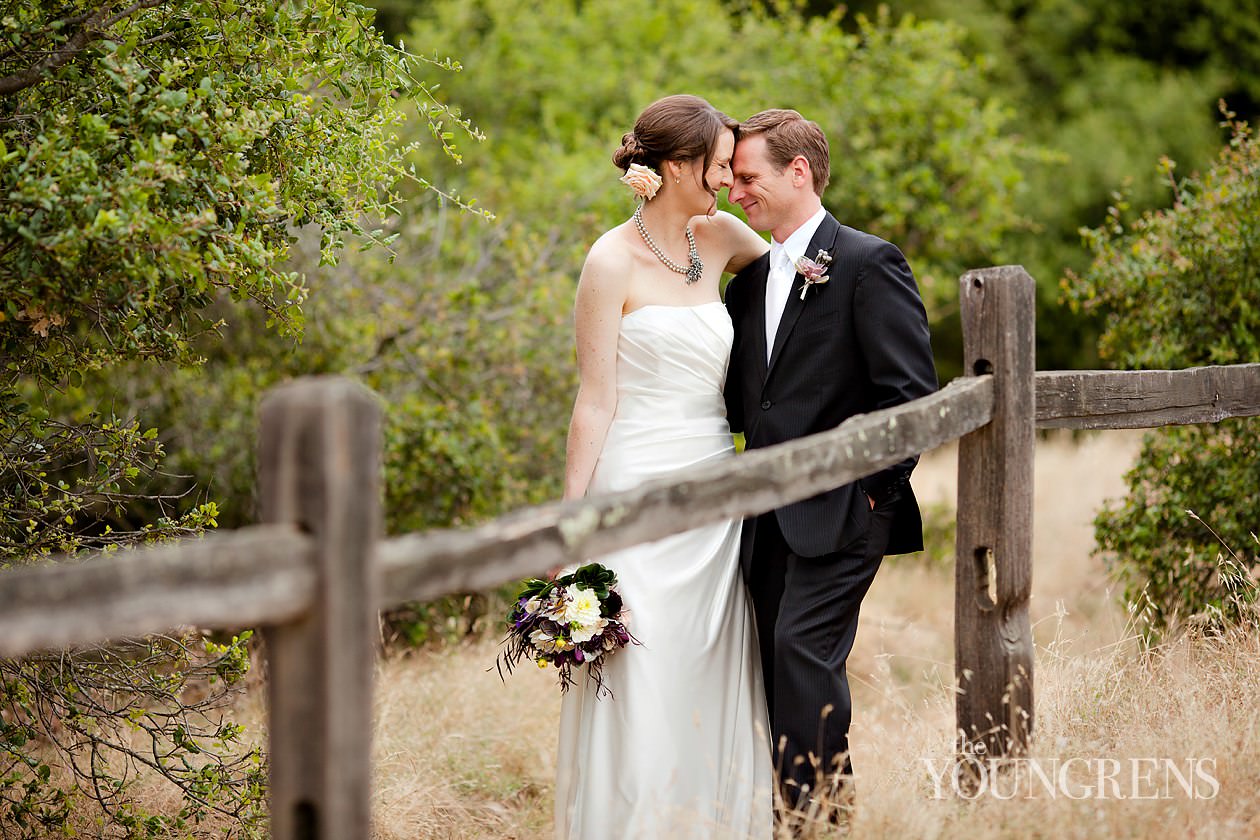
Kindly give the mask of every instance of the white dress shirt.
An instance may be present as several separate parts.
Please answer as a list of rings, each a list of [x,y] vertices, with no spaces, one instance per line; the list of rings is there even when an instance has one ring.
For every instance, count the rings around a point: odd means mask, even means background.
[[[766,288],[765,325],[767,364],[771,356],[778,327],[796,276],[795,263],[803,256],[827,211],[821,206],[818,211],[792,233],[784,243],[779,243],[772,238],[769,253],[770,265]]]

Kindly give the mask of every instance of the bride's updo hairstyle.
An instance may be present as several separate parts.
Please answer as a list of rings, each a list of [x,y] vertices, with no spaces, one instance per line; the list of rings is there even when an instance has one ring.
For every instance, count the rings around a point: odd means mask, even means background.
[[[650,167],[663,177],[661,165],[666,160],[687,161],[703,158],[704,164],[702,171],[707,171],[714,148],[723,131],[730,130],[738,137],[738,122],[715,108],[703,98],[691,95],[671,95],[658,100],[645,108],[636,120],[633,131],[623,135],[621,146],[612,155],[613,163],[624,171],[634,164]]]

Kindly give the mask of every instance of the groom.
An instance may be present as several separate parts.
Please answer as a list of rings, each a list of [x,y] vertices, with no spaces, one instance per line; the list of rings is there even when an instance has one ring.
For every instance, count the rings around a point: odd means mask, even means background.
[[[725,299],[736,333],[725,393],[732,430],[744,432],[747,448],[764,447],[830,429],[854,415],[901,404],[934,392],[937,385],[925,310],[913,275],[901,252],[889,242],[840,224],[820,203],[831,170],[827,140],[817,125],[791,110],[767,110],[742,123],[733,159],[734,183],[728,198],[741,206],[754,229],[771,232],[771,250],[730,280]],[[755,608],[776,762],[788,806],[801,806],[821,790],[833,800],[850,795],[848,745],[851,705],[845,665],[855,638],[860,606],[884,555],[922,550],[922,521],[908,478],[918,458],[911,458],[863,479],[745,521],[740,558]],[[803,257],[822,265],[822,269],[798,262]]]

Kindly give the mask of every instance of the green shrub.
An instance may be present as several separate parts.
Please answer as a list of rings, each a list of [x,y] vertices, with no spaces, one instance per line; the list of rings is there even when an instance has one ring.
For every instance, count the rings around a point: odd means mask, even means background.
[[[373,224],[396,209],[398,183],[433,192],[407,159],[415,144],[397,137],[410,109],[420,112],[422,128],[411,140],[431,142],[444,155],[461,123],[415,76],[416,59],[386,45],[371,26],[371,10],[345,0],[261,0],[113,3],[67,0],[57,3],[4,2],[0,16],[0,428],[0,568],[46,561],[52,556],[190,534],[215,525],[221,509],[207,496],[218,489],[170,476],[169,445],[135,397],[153,382],[197,364],[223,328],[222,310],[249,311],[257,330],[291,344],[302,331],[306,281],[287,261],[299,227],[316,232],[320,263],[335,264],[348,238],[383,247],[391,236]],[[262,756],[235,743],[240,729],[218,713],[248,662],[244,636],[222,645],[197,635],[0,662],[0,836],[43,837],[93,826],[99,835],[135,837],[220,833],[215,822],[242,836],[260,836],[266,830]],[[175,786],[181,802],[175,813],[148,814],[129,787],[140,766]]]
[[[1260,362],[1260,191],[1260,146],[1248,126],[1225,114],[1233,137],[1209,170],[1174,183],[1174,206],[1126,223],[1123,205],[1113,208],[1107,224],[1084,233],[1096,257],[1087,273],[1069,276],[1064,285],[1075,304],[1104,312],[1106,329],[1100,344],[1101,353],[1128,368],[1168,368]],[[1129,497],[1109,505],[1096,519],[1098,546],[1125,584],[1124,597],[1133,605],[1151,633],[1160,633],[1198,615],[1210,622],[1235,621],[1255,597],[1255,587],[1239,587],[1235,561],[1225,546],[1241,552],[1246,575],[1256,563],[1254,534],[1260,531],[1260,435],[1255,419],[1238,419],[1211,425],[1162,429],[1148,434],[1136,465],[1128,475]],[[1165,159],[1161,169],[1171,178],[1175,165]]]

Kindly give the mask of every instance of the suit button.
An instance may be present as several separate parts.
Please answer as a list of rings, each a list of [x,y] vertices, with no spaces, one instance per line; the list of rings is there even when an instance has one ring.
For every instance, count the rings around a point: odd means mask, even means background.
[[[769,410],[773,403],[769,400],[764,400],[760,406],[762,410]]]

